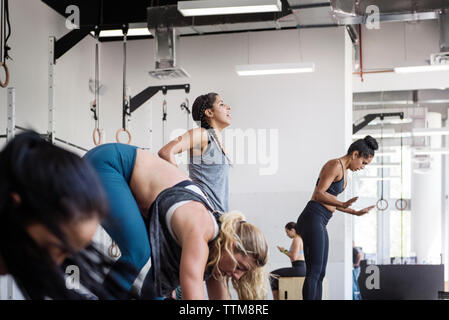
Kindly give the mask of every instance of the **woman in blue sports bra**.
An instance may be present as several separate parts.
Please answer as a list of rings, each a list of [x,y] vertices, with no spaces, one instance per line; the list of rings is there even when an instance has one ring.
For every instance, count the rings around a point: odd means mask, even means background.
[[[331,160],[326,163],[321,171],[312,197],[299,217],[297,221],[296,232],[303,238],[306,267],[306,277],[303,288],[303,300],[321,300],[322,296],[322,282],[324,278],[327,263],[329,242],[326,226],[332,215],[335,210],[358,216],[364,215],[374,208],[373,206],[357,211],[349,207],[359,198],[355,197],[345,202],[338,201],[337,197],[346,187],[346,172],[348,169],[354,172],[362,169],[371,162],[378,147],[377,141],[372,136],[367,136],[363,139],[360,139],[351,144],[346,155],[337,159]]]
[[[289,257],[292,265],[291,267],[277,269],[271,272],[270,283],[273,295],[274,300],[279,300],[279,277],[304,277],[306,274],[306,267],[304,259],[303,244],[301,237],[297,234],[296,229],[296,222],[290,222],[286,224],[285,229],[286,235],[293,240],[289,250],[282,247],[278,246],[277,247],[280,251]]]

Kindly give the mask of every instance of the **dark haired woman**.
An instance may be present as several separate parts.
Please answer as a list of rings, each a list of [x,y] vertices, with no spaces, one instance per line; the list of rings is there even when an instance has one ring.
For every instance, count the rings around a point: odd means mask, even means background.
[[[85,298],[110,299],[127,297],[126,291],[115,283],[110,282],[108,287],[104,287],[101,280],[104,276],[103,268],[110,267],[112,263],[90,244],[102,218],[106,215],[107,208],[105,195],[95,172],[88,163],[78,156],[41,139],[37,133],[29,131],[18,135],[4,147],[0,154],[0,274],[9,274],[14,278],[26,299],[81,299]],[[80,287],[70,290],[66,286],[65,266],[76,266],[80,277]]]
[[[278,250],[283,253],[289,257],[293,267],[277,269],[271,272],[270,283],[273,295],[274,300],[279,300],[279,282],[278,277],[304,277],[306,274],[306,267],[304,259],[303,244],[301,237],[296,233],[296,222],[290,222],[286,224],[285,229],[286,235],[293,240],[289,250],[279,246],[277,246]]]
[[[192,107],[192,114],[193,120],[197,122],[200,127],[191,130],[164,146],[158,153],[160,157],[176,166],[175,155],[187,151],[189,152],[190,159],[188,167],[190,177],[206,194],[215,209],[222,212],[228,211],[229,184],[229,174],[230,162],[224,148],[222,136],[222,131],[231,124],[231,108],[223,102],[223,99],[217,93],[210,93],[197,97]]]
[[[351,144],[346,155],[337,159],[328,161],[321,170],[313,195],[298,219],[296,230],[303,240],[306,265],[306,277],[303,288],[303,296],[304,300],[321,300],[322,296],[322,282],[324,278],[327,262],[329,241],[326,226],[334,211],[336,210],[358,216],[364,215],[374,208],[373,206],[357,211],[353,209],[349,208],[359,197],[355,197],[345,202],[338,201],[337,197],[346,187],[346,171],[350,170],[354,172],[363,169],[371,162],[378,147],[376,140],[370,136],[366,136],[364,139],[360,139]]]

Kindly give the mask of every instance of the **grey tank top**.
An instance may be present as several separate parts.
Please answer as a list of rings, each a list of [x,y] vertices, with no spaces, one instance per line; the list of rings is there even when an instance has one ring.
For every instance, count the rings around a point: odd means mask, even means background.
[[[207,129],[208,137],[208,145],[204,153],[200,156],[190,156],[189,166],[188,164],[189,175],[193,182],[198,185],[207,196],[209,200],[214,207],[214,209],[223,212],[227,212],[229,209],[228,205],[229,197],[229,176],[230,164],[227,158],[218,144],[212,137],[212,133]]]

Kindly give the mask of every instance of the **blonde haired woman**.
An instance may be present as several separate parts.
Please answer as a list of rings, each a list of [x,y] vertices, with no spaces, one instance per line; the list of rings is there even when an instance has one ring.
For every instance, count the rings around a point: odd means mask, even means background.
[[[109,203],[110,213],[102,225],[119,247],[122,254],[120,260],[134,266],[137,273],[125,278],[117,279],[117,274],[111,269],[110,277],[128,287],[130,292],[138,292],[142,298],[155,298],[169,295],[179,284],[182,289],[182,299],[204,300],[204,282],[205,280],[209,299],[230,299],[228,283],[230,279],[240,299],[261,299],[265,297],[265,286],[266,278],[264,268],[268,258],[268,248],[265,237],[258,228],[247,222],[241,213],[235,212],[221,214],[213,209],[206,195],[178,168],[148,152],[129,145],[117,144],[104,144],[89,151],[85,157],[95,168],[105,188]]]

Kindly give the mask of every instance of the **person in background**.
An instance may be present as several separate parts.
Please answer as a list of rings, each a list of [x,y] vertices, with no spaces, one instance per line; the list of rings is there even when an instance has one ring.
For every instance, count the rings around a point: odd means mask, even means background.
[[[278,250],[283,253],[289,257],[292,265],[291,267],[278,269],[271,272],[270,283],[273,295],[274,300],[279,300],[279,277],[305,277],[306,273],[306,265],[304,259],[303,245],[301,237],[296,233],[296,222],[290,222],[286,224],[285,229],[286,235],[293,240],[289,250],[279,246],[277,246]]]
[[[362,298],[358,282],[358,280],[360,273],[360,263],[363,257],[362,251],[362,247],[355,247],[354,240],[353,243],[353,300],[362,300]]]

